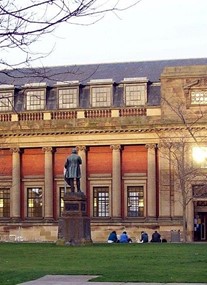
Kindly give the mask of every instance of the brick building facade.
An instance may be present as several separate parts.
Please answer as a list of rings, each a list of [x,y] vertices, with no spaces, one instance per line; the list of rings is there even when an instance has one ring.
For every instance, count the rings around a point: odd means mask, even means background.
[[[170,241],[174,232],[180,232],[183,239],[183,217],[185,213],[187,226],[187,241],[200,240],[204,242],[207,238],[207,191],[205,187],[207,170],[205,161],[196,162],[193,174],[187,174],[187,165],[181,173],[171,156],[176,153],[169,152],[169,144],[175,149],[175,143],[186,147],[184,159],[193,165],[193,148],[201,150],[203,158],[207,158],[206,152],[207,72],[207,59],[180,60],[121,63],[93,65],[55,67],[30,70],[26,69],[8,71],[0,74],[0,221],[0,240],[33,241],[56,241],[58,222],[62,210],[65,186],[63,175],[64,162],[74,146],[83,160],[82,171],[81,188],[87,197],[88,213],[91,217],[92,239],[97,242],[106,240],[110,230],[116,230],[119,234],[125,229],[134,241],[138,240],[141,231],[146,230],[150,235],[156,228],[163,237]],[[187,196],[186,205],[182,205],[183,197],[180,174],[185,175]]]

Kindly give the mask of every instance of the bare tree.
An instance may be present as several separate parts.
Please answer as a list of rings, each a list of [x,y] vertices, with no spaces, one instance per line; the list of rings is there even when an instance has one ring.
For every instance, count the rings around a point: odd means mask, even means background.
[[[22,1],[16,0],[2,0],[0,3],[0,46],[1,54],[7,52],[12,49],[16,49],[25,55],[23,62],[16,62],[15,66],[27,65],[37,58],[43,56],[40,54],[32,54],[31,47],[36,41],[43,39],[45,34],[54,32],[57,27],[64,23],[80,25],[88,25],[93,24],[102,19],[106,13],[113,12],[116,16],[116,14],[133,6],[142,0],[130,0],[126,1],[122,0],[47,0],[26,0]],[[0,64],[10,68],[14,65],[6,61],[1,55]]]
[[[169,173],[168,171],[169,179],[169,183],[170,191],[173,195],[174,203],[179,203],[181,204],[183,219],[183,241],[186,242],[189,233],[188,230],[188,219],[187,210],[194,197],[193,189],[192,188],[193,184],[198,185],[204,185],[197,190],[197,195],[203,195],[203,189],[205,192],[205,182],[206,178],[199,164],[196,164],[192,157],[192,150],[195,146],[199,148],[202,144],[203,140],[203,136],[201,136],[201,126],[197,123],[201,121],[204,115],[201,109],[196,115],[188,112],[184,103],[178,99],[174,101],[162,98],[162,104],[170,110],[174,116],[173,121],[176,122],[176,125],[168,127],[168,131],[164,130],[165,131],[160,130],[157,133],[159,137],[160,143],[159,142],[160,155],[168,161]]]

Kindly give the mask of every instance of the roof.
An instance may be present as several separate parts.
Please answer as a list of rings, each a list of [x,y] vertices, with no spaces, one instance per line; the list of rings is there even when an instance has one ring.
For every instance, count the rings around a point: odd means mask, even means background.
[[[91,64],[79,65],[71,65],[47,67],[35,68],[27,68],[8,70],[0,70],[0,84],[11,84],[17,86],[21,86],[28,83],[41,82],[46,82],[48,86],[53,86],[58,81],[74,81],[78,80],[82,84],[84,85],[92,79],[113,79],[113,81],[119,83],[125,78],[138,77],[147,77],[149,81],[154,82],[158,82],[160,78],[162,72],[165,67],[176,66],[205,65],[207,65],[207,58],[195,58],[191,59],[183,59],[169,60],[149,61],[131,62],[109,63]]]

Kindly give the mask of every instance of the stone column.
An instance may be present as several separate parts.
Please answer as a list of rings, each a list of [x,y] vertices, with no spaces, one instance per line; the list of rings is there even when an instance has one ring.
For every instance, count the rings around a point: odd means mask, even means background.
[[[81,172],[81,176],[80,183],[81,191],[86,194],[86,182],[87,184],[86,175],[86,152],[87,150],[85,146],[77,146],[78,150],[78,154],[79,154],[82,160]]]
[[[13,148],[12,150],[11,148],[12,154],[12,179],[11,198],[10,215],[12,219],[20,219],[20,202],[21,204],[20,197],[20,149],[18,148]]]
[[[112,145],[111,147],[113,151],[112,156],[112,200],[112,218],[121,218],[121,161],[120,154],[121,146],[119,145]]]
[[[44,210],[45,208],[44,215],[45,219],[53,219],[53,164],[52,147],[44,147],[43,150],[45,154],[45,180],[44,199],[44,206],[45,204]]]
[[[194,202],[191,200],[187,206],[187,234],[187,240],[188,242],[192,242],[194,239]]]
[[[148,168],[147,187],[147,213],[148,217],[156,217],[156,167],[155,148],[155,144],[147,144],[146,147],[148,150]]]

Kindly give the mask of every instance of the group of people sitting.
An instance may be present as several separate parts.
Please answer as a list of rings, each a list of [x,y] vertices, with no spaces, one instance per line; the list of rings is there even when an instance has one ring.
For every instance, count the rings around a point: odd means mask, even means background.
[[[161,236],[155,229],[155,231],[152,235],[151,241],[149,242],[159,242],[163,241],[161,240]],[[141,234],[140,242],[144,243],[148,243],[149,241],[148,234],[146,232],[142,231]]]
[[[109,234],[108,239],[108,243],[131,243],[132,241],[132,240],[128,235],[126,231],[122,231],[124,232],[118,237],[116,231],[113,231]],[[167,240],[163,239],[162,241],[161,236],[155,229],[155,231],[152,235],[150,242],[164,242]],[[149,238],[147,233],[144,230],[143,232],[142,230],[141,235],[139,242],[142,243],[147,243],[149,242]]]
[[[132,241],[132,240],[128,235],[126,231],[123,231],[123,232],[119,237],[118,239],[116,231],[113,231],[109,234],[108,239],[108,243],[131,243]]]

